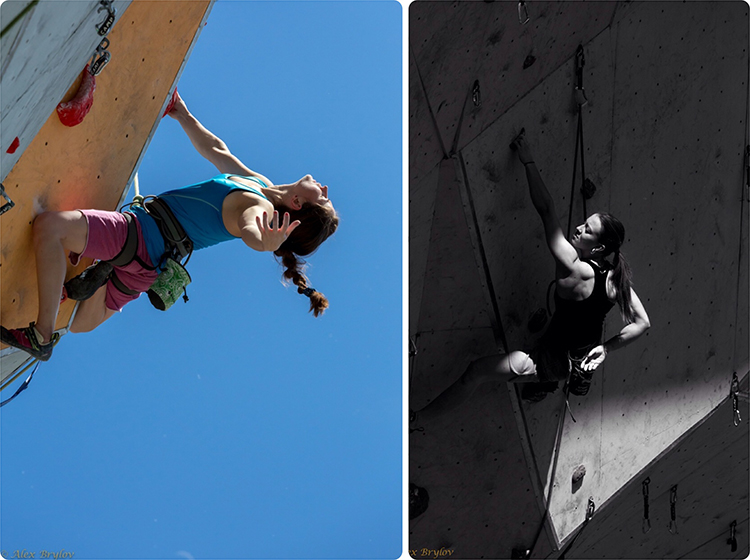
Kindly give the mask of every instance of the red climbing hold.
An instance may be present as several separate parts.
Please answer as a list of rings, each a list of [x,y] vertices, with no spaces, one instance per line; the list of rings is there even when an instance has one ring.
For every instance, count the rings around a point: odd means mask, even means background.
[[[67,102],[61,102],[57,107],[57,111],[59,118],[63,125],[71,127],[81,123],[90,110],[93,104],[93,97],[96,86],[95,78],[89,71],[88,64],[84,70],[82,80],[77,93],[74,98]]]
[[[20,145],[20,141],[18,137],[16,137],[11,144],[7,151],[8,154],[14,154],[17,149]]]
[[[162,118],[166,116],[172,109],[177,99],[178,95],[177,89],[175,88],[172,95],[171,99],[167,106]]]

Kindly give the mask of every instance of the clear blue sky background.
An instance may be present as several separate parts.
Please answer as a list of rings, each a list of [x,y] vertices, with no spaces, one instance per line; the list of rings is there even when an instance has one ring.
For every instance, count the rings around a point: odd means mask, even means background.
[[[159,313],[144,296],[93,333],[65,336],[26,392],[1,411],[0,547],[11,555],[17,550],[76,553],[74,558],[394,558],[402,553],[402,6],[396,2],[216,2],[178,86],[191,111],[248,165],[278,183],[292,182],[308,172],[330,188],[329,194],[341,216],[340,230],[309,260],[311,284],[328,296],[332,306],[321,319],[307,313],[307,299],[281,284],[281,269],[269,254],[254,253],[237,240],[195,253],[190,262],[190,302]],[[148,195],[200,181],[218,172],[194,151],[176,121],[163,119],[140,168],[141,192]]]

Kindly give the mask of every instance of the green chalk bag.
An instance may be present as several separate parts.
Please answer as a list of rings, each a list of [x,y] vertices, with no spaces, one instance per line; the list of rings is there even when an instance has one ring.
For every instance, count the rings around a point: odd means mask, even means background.
[[[167,310],[173,305],[180,295],[183,295],[184,302],[188,301],[186,286],[192,282],[189,274],[183,266],[172,258],[167,258],[164,268],[147,292],[149,299],[153,306],[160,310]]]

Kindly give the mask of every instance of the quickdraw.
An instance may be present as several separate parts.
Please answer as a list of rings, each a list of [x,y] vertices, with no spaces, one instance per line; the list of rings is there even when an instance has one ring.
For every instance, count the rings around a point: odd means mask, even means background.
[[[479,81],[475,80],[472,90],[472,100],[476,108],[481,106],[481,94],[480,90]]]
[[[107,50],[110,44],[109,39],[105,37],[97,47],[91,60],[89,71],[92,76],[98,76],[111,59],[111,54]]]
[[[733,423],[735,427],[739,426],[742,419],[740,414],[739,407],[739,381],[736,372],[734,372],[732,378],[730,392],[732,398],[733,414]]]
[[[15,206],[15,204],[9,197],[6,192],[1,182],[0,185],[0,194],[7,202],[0,207],[0,215],[6,212]]]
[[[668,527],[670,534],[678,534],[678,530],[676,520],[676,513],[677,491],[677,485],[674,485],[670,490],[670,507],[671,517],[670,522]]]
[[[730,525],[730,536],[727,542],[731,547],[731,552],[736,552],[738,547],[736,537],[736,527],[737,523],[735,519]]]
[[[519,0],[518,7],[518,12],[519,24],[524,25],[529,22],[530,19],[528,9],[525,0]]]
[[[100,36],[104,36],[108,34],[114,24],[116,17],[116,8],[112,4],[112,0],[100,0],[101,5],[96,12],[100,12],[106,10],[108,13],[105,19],[97,27],[97,31]]]
[[[644,515],[642,527],[642,531],[644,534],[648,533],[651,529],[651,523],[649,517],[649,489],[650,479],[648,476],[642,483],[642,489],[644,504]]]

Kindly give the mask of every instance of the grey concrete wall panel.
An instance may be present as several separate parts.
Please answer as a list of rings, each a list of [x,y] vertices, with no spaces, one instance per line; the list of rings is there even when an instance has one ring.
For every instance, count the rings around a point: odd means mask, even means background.
[[[587,3],[589,9],[582,11],[571,2],[529,2],[530,20],[526,25],[519,24],[517,2],[416,2],[410,5],[410,48],[418,67],[443,144],[449,152],[457,137],[459,150],[568,59],[579,43],[586,43],[608,26],[619,4],[612,2]],[[476,108],[471,99],[472,85],[479,79],[481,104]],[[414,163],[417,168],[430,167],[419,160],[430,155],[419,152]],[[534,58],[534,63],[524,68],[529,56]]]
[[[423,282],[421,286],[421,296],[416,330],[410,331],[418,346],[418,354],[412,375],[414,390],[411,396],[418,408],[452,383],[473,358],[497,351],[494,333],[482,293],[479,265],[469,235],[460,192],[462,184],[456,172],[456,160],[446,158],[439,167],[433,217],[431,223],[429,244],[420,251],[410,250],[418,256],[422,252],[427,255]],[[427,194],[421,200],[429,200]]]
[[[748,554],[748,463],[749,454],[748,421],[734,427],[731,399],[726,399],[715,411],[676,442],[660,456],[659,460],[644,470],[619,492],[612,504],[596,515],[572,550],[571,558],[671,558],[676,557],[699,558],[746,558]],[[677,534],[668,532],[671,519],[670,489],[677,484],[677,498],[675,506]],[[644,533],[644,511],[643,482],[648,478],[650,530]],[[727,543],[730,533],[730,523],[737,521],[737,550],[734,554]],[[741,412],[744,421],[749,408],[745,400]]]
[[[410,228],[409,237],[410,245],[421,249],[409,251],[409,336],[413,337],[416,332],[426,274],[427,259],[429,251],[429,243],[432,227],[433,216],[435,209],[435,200],[440,167],[434,167],[419,180],[411,180],[409,188],[409,220]]]
[[[748,141],[748,4],[741,2],[693,2],[563,3],[529,6],[545,14],[539,27],[516,33],[516,3],[474,3],[412,4],[411,47],[433,114],[418,126],[438,128],[444,144],[452,146],[468,88],[478,79],[482,88],[481,106],[467,106],[457,144],[464,199],[471,197],[473,207],[463,206],[475,263],[488,263],[473,297],[484,302],[489,292],[496,298],[484,306],[491,326],[495,317],[510,348],[530,347],[537,335],[528,328],[530,316],[545,305],[547,286],[554,274],[539,220],[529,200],[523,171],[506,145],[522,125],[530,133],[540,168],[556,202],[563,227],[567,225],[576,125],[572,102],[575,46],[585,44],[584,84],[589,102],[584,109],[586,174],[598,187],[587,211],[610,211],[625,223],[628,238],[622,249],[633,266],[637,291],[650,314],[652,328],[643,339],[611,356],[598,371],[587,398],[570,397],[575,421],[565,418],[550,507],[553,540],[564,544],[583,521],[587,498],[593,496],[601,519],[642,507],[640,480],[644,473],[676,473],[688,513],[679,514],[690,535],[642,535],[639,522],[599,530],[600,547],[590,527],[575,548],[576,557],[732,557],[722,545],[728,536],[728,502],[739,503],[738,530],[747,532],[747,453],[733,453],[737,441],[713,436],[711,446],[675,446],[686,433],[695,434],[724,408],[733,371],[745,376],[748,362],[748,201],[743,202],[743,154]],[[544,488],[552,465],[555,433],[563,402],[559,392],[541,403],[529,404],[510,399],[519,420],[520,441],[535,484]],[[450,363],[454,380],[463,370],[459,353],[471,358],[483,345],[476,339],[453,340]],[[470,259],[463,255],[453,264],[446,257],[426,274],[450,276]],[[475,463],[470,475],[474,486],[494,476],[490,463]],[[420,331],[451,321],[434,310],[420,316]],[[512,74],[516,61],[526,59],[532,39],[539,57],[524,71]],[[496,551],[496,541],[482,536],[479,524],[464,538],[485,541],[485,557]],[[530,522],[507,501],[502,516],[508,523]],[[571,489],[571,472],[581,464],[588,471],[580,490]],[[653,499],[663,502],[672,483],[659,479],[652,487]],[[424,469],[436,451],[424,445],[412,451]],[[712,498],[706,481],[722,479],[722,500]],[[623,324],[613,311],[607,323],[607,337],[617,333]],[[505,10],[501,32],[498,20],[476,15],[482,10]],[[572,223],[578,224],[584,217],[576,185]],[[495,409],[481,395],[471,405],[492,415]],[[450,521],[450,511],[431,527],[438,535]],[[439,382],[423,392],[415,375],[414,394],[439,391]],[[505,87],[486,87],[505,72]],[[670,457],[677,457],[691,473],[672,466]],[[454,460],[466,461],[461,446],[455,446]],[[503,51],[490,52],[491,33]],[[501,557],[506,557],[513,543],[506,540]],[[477,425],[475,437],[481,441],[485,429]],[[419,169],[431,168],[415,154]],[[584,34],[575,22],[590,22]],[[436,197],[436,217],[443,199]],[[482,333],[489,348],[489,328]],[[439,491],[439,475],[431,478]],[[453,420],[463,423],[464,411]],[[469,293],[460,296],[468,306]]]
[[[444,548],[452,552],[449,558],[508,558],[512,547],[524,548],[534,541],[541,524],[542,516],[531,475],[526,462],[507,390],[503,388],[479,394],[460,418],[447,418],[411,435],[410,480],[430,493],[428,510],[413,521],[410,528],[409,548],[416,551],[415,558],[426,558],[422,551]],[[552,553],[551,541],[543,531],[536,549],[540,558]]]
[[[429,104],[424,91],[419,74],[419,69],[410,50],[409,62],[409,85],[409,181],[410,185],[419,184],[424,180],[425,176],[434,170],[446,154],[441,142],[440,135],[434,125]]]
[[[72,1],[41,2],[33,7],[1,40],[0,50],[6,58],[2,61],[2,85],[3,97],[0,103],[0,181],[5,178],[61,100],[68,89],[91,59],[102,38],[97,32],[97,27],[104,19],[106,12],[99,12],[100,2],[92,0],[88,2]],[[0,26],[5,27],[18,12],[10,1],[3,3],[0,9]],[[117,11],[116,25],[131,0],[116,0],[113,4]],[[17,136],[21,144],[12,155],[6,152]]]

